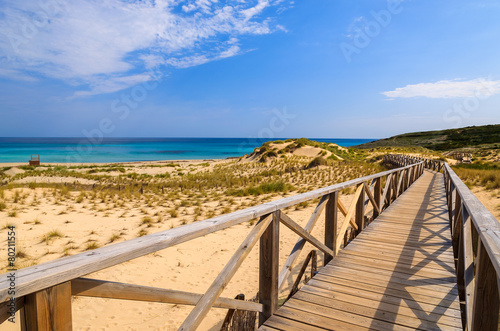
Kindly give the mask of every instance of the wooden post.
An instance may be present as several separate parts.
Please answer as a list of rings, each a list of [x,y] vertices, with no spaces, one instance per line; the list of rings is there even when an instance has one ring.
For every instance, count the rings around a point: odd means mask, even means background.
[[[392,202],[397,199],[398,195],[397,194],[399,179],[400,175],[400,171],[393,173],[393,178],[391,194],[391,202]]]
[[[374,198],[375,202],[379,207],[381,204],[381,200],[382,190],[381,179],[380,177],[376,179],[376,180],[374,188]],[[377,218],[379,215],[379,213],[376,208],[374,208],[373,213],[373,219]]]
[[[472,315],[472,330],[477,331],[498,330],[499,326],[499,310],[500,306],[498,281],[496,272],[489,258],[487,251],[481,241],[479,241],[478,254],[477,258],[474,300]]]
[[[365,209],[364,205],[365,197],[365,192],[363,189],[360,193],[359,199],[356,203],[355,223],[359,226],[358,227],[356,234],[358,234],[364,229],[365,225],[364,215]],[[364,184],[359,184],[362,185]]]
[[[325,218],[325,239],[324,244],[335,252],[336,243],[337,237],[337,230],[338,216],[337,212],[339,192],[337,191],[329,194],[329,199],[326,205]],[[328,264],[332,259],[328,254],[324,254],[324,265]]]
[[[24,313],[25,317],[22,328],[29,331],[61,331],[72,330],[71,294],[71,282],[66,282],[61,284],[30,294],[25,297]]]
[[[259,314],[259,326],[263,324],[266,320],[272,316],[278,308],[278,287],[279,265],[279,236],[280,210],[273,213],[273,218],[267,229],[260,238],[259,274],[259,299],[263,306],[263,312]]]
[[[453,218],[453,209],[452,211],[453,203],[454,199],[453,198],[454,185],[452,182],[450,188],[449,192],[448,209],[450,226],[451,226]],[[459,192],[455,193],[458,194],[458,193]]]
[[[387,188],[386,198],[388,203],[387,202],[387,206],[390,206],[392,202],[392,188],[393,184],[392,181],[396,179],[395,178],[394,175],[391,174],[386,177],[386,182],[387,184],[387,181],[390,181],[388,185],[386,184]],[[383,201],[383,204],[385,204],[385,201]]]
[[[465,310],[467,330],[472,330],[472,318],[474,302],[475,281],[474,276],[474,259],[472,235],[472,229],[473,227],[471,218],[469,217],[467,209],[462,207],[463,209],[460,217],[457,221],[462,223],[463,226],[462,231],[462,238],[461,245],[463,248],[462,255],[463,253],[463,276],[464,292]]]
[[[461,197],[458,191],[457,189],[456,194],[456,196],[454,210],[453,216],[454,215],[453,219],[451,223],[451,227],[452,231],[456,226],[456,223],[461,221],[462,211],[462,207]]]

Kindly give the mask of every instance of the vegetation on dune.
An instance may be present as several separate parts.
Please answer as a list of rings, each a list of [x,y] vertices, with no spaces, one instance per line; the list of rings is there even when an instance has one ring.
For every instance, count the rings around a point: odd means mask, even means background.
[[[237,190],[229,190],[225,192],[229,195],[236,196],[241,196],[258,195],[270,193],[286,193],[295,190],[295,188],[293,185],[286,183],[282,181],[276,181],[278,182],[264,183],[259,185]]]
[[[324,166],[328,165],[328,161],[322,157],[316,157],[308,164],[307,168],[312,168],[323,165]]]
[[[500,124],[497,125],[475,126],[462,128],[434,131],[408,133],[391,137],[386,139],[379,140],[357,146],[364,149],[378,147],[403,147],[420,146],[431,150],[442,151],[458,149],[463,148],[484,146],[486,145],[490,148],[500,148]]]
[[[467,186],[471,187],[477,185],[482,186],[489,190],[496,189],[500,189],[500,164],[491,162],[476,162],[469,164],[461,164],[453,166],[452,167],[459,177],[464,181]]]
[[[260,156],[260,162],[266,162],[271,158],[290,154],[299,149],[307,146],[319,148],[323,150],[322,155],[323,156],[329,152],[332,154],[330,159],[335,160],[363,160],[369,154],[365,151],[354,148],[349,148],[349,149],[341,147],[335,144],[323,142],[313,141],[306,138],[301,138],[297,139],[288,139],[284,141],[270,141],[265,143],[260,147],[255,149],[251,155]],[[280,149],[271,146],[284,143],[288,144]]]

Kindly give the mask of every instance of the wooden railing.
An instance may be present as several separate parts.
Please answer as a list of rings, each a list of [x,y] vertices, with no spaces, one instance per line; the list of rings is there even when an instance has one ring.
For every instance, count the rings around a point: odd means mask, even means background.
[[[445,162],[439,160],[429,159],[406,155],[401,155],[389,154],[384,156],[384,162],[393,164],[398,167],[402,167],[416,163],[420,162],[424,162],[424,167],[433,171],[442,172]]]
[[[462,318],[464,330],[480,331],[487,330],[500,330],[500,226],[499,222],[487,209],[460,179],[446,162],[396,155],[386,157],[396,164],[401,165],[411,162],[423,161],[426,168],[436,171],[443,171],[444,181],[448,206],[450,226],[454,253],[458,287],[462,310]]]
[[[319,189],[161,232],[110,245],[91,251],[15,271],[13,281],[9,280],[9,273],[3,274],[0,283],[0,323],[6,321],[12,311],[22,310],[21,326],[28,330],[72,330],[71,296],[81,296],[168,303],[196,306],[178,330],[195,330],[212,307],[258,312],[260,325],[278,309],[278,296],[307,241],[324,254],[324,264],[328,263],[334,256],[408,188],[423,173],[425,162],[413,159],[403,167],[333,185]],[[202,294],[84,278],[81,277],[100,270],[248,221],[254,219],[258,220],[242,243],[206,292]],[[219,297],[223,290],[257,242],[260,242],[259,269],[259,303]],[[304,229],[284,212],[285,208],[318,198],[320,199]],[[279,268],[279,231],[280,223],[295,232],[299,237],[281,270]],[[325,234],[322,241],[310,234],[325,209]],[[351,187],[356,187],[350,206],[345,206],[339,199],[341,191]],[[12,285],[15,289],[15,296],[8,292]],[[344,216],[343,221],[339,216],[339,212]]]
[[[463,318],[465,330],[496,330],[500,329],[499,321],[500,303],[499,283],[500,279],[500,224],[496,219],[458,177],[448,164],[444,164],[443,167],[453,245],[456,260],[457,278],[460,299],[464,303]]]

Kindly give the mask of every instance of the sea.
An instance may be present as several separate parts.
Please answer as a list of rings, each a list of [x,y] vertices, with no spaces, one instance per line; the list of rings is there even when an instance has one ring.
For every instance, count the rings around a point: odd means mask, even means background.
[[[39,154],[41,163],[103,163],[170,160],[188,160],[221,159],[240,156],[251,153],[256,147],[260,147],[264,142],[272,140],[284,140],[288,138],[263,139],[259,138],[102,138],[98,137],[80,138],[58,138],[0,138],[0,163],[28,162],[32,154]],[[321,139],[309,138],[313,140],[337,144],[344,147],[356,146],[376,139]]]

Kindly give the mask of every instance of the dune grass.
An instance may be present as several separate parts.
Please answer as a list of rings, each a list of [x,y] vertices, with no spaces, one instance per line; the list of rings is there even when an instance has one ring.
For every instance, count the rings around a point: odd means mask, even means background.
[[[452,167],[457,174],[464,182],[464,183],[470,187],[475,186],[482,186],[489,190],[498,189],[500,188],[500,166],[498,163],[486,162],[476,162],[478,163],[466,164],[462,164]]]

